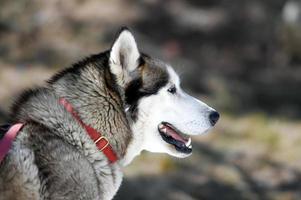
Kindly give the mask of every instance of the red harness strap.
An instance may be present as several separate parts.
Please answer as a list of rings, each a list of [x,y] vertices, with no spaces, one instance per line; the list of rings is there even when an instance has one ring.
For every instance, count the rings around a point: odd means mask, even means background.
[[[24,125],[25,124],[19,123],[10,127],[9,129],[2,139],[0,141],[0,164],[8,152],[13,142],[13,141]]]
[[[72,114],[72,115],[86,131],[90,137],[94,142],[98,149],[104,153],[110,162],[111,163],[113,163],[117,161],[118,159],[110,144],[106,137],[102,136],[103,135],[90,126],[86,124],[82,121],[78,115],[74,110],[72,106],[66,99],[62,98],[60,98],[59,102],[63,105],[68,112]]]

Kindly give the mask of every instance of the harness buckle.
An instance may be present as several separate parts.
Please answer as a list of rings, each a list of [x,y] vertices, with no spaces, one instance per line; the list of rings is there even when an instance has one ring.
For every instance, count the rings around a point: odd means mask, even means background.
[[[99,150],[102,151],[109,145],[109,142],[107,138],[103,136],[101,136],[93,142],[97,145],[97,143],[101,141],[101,140],[105,140],[106,144]]]

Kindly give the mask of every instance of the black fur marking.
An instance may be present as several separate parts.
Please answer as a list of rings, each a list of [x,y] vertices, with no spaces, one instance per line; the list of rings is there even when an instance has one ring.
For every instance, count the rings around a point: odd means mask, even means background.
[[[139,57],[145,60],[146,59],[150,59],[151,58],[148,54],[141,52],[140,53],[141,57]]]
[[[129,111],[131,114],[131,118],[135,121],[137,120],[138,108],[139,101],[141,98],[156,94],[159,90],[161,88],[165,86],[168,82],[169,77],[167,73],[163,73],[157,80],[148,80],[153,82],[152,83],[149,87],[145,87],[143,84],[142,77],[137,78],[130,82],[125,91],[125,96],[126,104],[129,105]]]
[[[6,125],[1,125],[0,128],[0,140],[1,140],[10,128],[12,126],[9,124],[4,124]]]
[[[145,64],[145,60],[141,55],[138,61],[138,67],[143,66]]]
[[[140,56],[138,60],[138,67],[140,67],[146,64],[146,59],[149,59],[151,57],[149,56],[148,55],[144,53],[140,53]]]
[[[143,79],[139,78],[138,79],[131,81],[127,88],[125,92],[126,102],[126,104],[131,105],[138,101],[143,95],[144,97],[143,93],[140,92],[140,90],[142,87],[142,80]]]
[[[125,100],[127,105],[129,105],[129,112],[131,113],[131,117],[134,121],[138,118],[137,117],[138,109],[137,111],[138,103],[139,99],[143,97],[144,96],[143,93],[140,92],[140,90],[142,87],[142,80],[143,79],[139,78],[130,82],[130,83],[126,89],[125,92]]]

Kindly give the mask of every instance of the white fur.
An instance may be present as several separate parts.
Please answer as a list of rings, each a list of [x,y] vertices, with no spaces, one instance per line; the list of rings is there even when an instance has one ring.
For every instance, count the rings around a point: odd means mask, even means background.
[[[131,32],[126,29],[124,30],[123,30],[115,41],[111,49],[110,56],[110,64],[111,72],[115,74],[117,76],[117,80],[120,85],[123,86],[129,81],[129,73],[135,69],[138,65],[138,60],[140,56],[140,54],[138,50],[136,42]]]
[[[212,126],[209,120],[209,114],[215,110],[204,103],[185,93],[180,87],[180,81],[178,76],[170,66],[166,66],[170,77],[170,82],[159,90],[157,94],[146,97],[141,99],[138,106],[138,119],[131,127],[133,132],[134,138],[132,142],[128,148],[127,153],[123,161],[124,166],[128,164],[132,161],[134,157],[140,154],[143,149],[152,152],[163,153],[167,153],[173,156],[182,158],[190,155],[186,154],[177,151],[173,146],[164,141],[158,131],[158,125],[162,122],[169,122],[182,132],[188,135],[198,135],[207,132]],[[177,90],[176,94],[171,94],[166,90],[174,84]]]
[[[124,158],[121,162],[123,165],[127,165],[132,161],[134,157],[140,154],[143,149],[151,152],[166,153],[176,157],[186,157],[190,155],[182,153],[176,150],[174,146],[167,143],[163,140],[158,130],[158,125],[162,122],[167,122],[171,124],[183,133],[190,135],[196,135],[204,133],[212,127],[209,120],[209,114],[215,110],[204,103],[186,94],[180,87],[180,81],[178,76],[174,70],[169,66],[165,65],[166,68],[169,74],[169,83],[163,87],[154,95],[142,98],[138,104],[138,115],[137,120],[131,124],[133,138],[127,150],[127,152]],[[118,83],[121,87],[125,86],[130,80],[130,72],[134,70],[138,65],[138,60],[140,56],[134,37],[128,30],[123,30],[113,44],[110,54],[110,64],[111,72],[116,75]],[[171,94],[166,90],[175,84],[177,90],[176,94]]]

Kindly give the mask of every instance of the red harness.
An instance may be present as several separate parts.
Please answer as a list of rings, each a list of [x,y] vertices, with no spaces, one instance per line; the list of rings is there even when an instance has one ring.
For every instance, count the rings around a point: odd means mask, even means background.
[[[13,141],[21,129],[24,125],[24,124],[19,123],[10,127],[9,129],[2,139],[0,141],[0,164],[8,152],[11,146]]]
[[[65,99],[64,98],[60,98],[59,103],[64,106],[67,111],[71,114],[86,131],[87,133],[94,142],[98,149],[103,152],[110,162],[111,163],[115,163],[118,159],[110,144],[106,137],[102,136],[103,135],[90,126],[86,124],[82,121],[78,115],[74,110],[71,104]],[[11,146],[13,141],[16,137],[24,125],[25,124],[19,123],[12,126],[0,141],[0,164],[8,152]]]
[[[66,99],[62,98],[60,98],[59,102],[63,105],[68,112],[72,114],[72,115],[86,131],[90,137],[94,142],[98,149],[104,153],[110,162],[111,163],[113,163],[117,161],[118,159],[110,144],[106,137],[102,136],[103,135],[90,126],[86,124],[82,121],[78,115],[74,110],[72,106]]]

